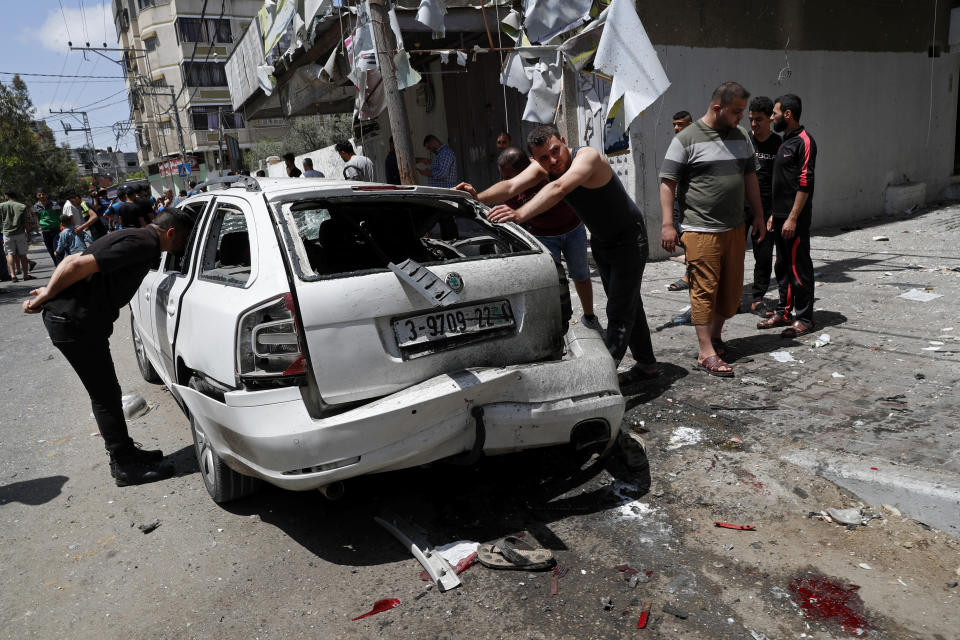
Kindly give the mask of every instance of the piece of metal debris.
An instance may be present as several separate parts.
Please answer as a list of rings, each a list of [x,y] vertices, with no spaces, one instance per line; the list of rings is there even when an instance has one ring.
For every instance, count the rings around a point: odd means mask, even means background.
[[[756,527],[752,525],[741,525],[724,522],[715,521],[714,524],[716,527],[736,530],[745,531],[755,531]]]
[[[414,556],[421,564],[441,592],[459,587],[461,583],[456,573],[447,560],[437,553],[427,541],[421,539],[418,546],[403,530],[414,532],[414,528],[396,516],[391,516],[392,522],[380,517],[375,516],[374,521],[383,527],[401,542]],[[411,533],[414,537],[418,537],[415,533]]]
[[[138,525],[138,529],[144,534],[148,534],[157,529],[160,525],[160,520],[156,520],[153,522],[148,524],[144,524]]]
[[[664,613],[672,615],[680,619],[687,619],[689,615],[687,611],[677,608],[673,607],[669,605],[665,605],[661,608]]]

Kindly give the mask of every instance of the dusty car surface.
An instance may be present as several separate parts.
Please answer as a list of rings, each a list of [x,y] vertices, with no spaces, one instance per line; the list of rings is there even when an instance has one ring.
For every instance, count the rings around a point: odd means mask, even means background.
[[[489,224],[483,207],[459,192],[436,188],[363,184],[317,179],[238,179],[220,189],[192,197],[180,205],[198,220],[183,256],[164,255],[131,302],[133,339],[140,368],[146,380],[167,385],[189,418],[204,484],[215,501],[224,502],[250,494],[261,480],[292,490],[319,489],[357,475],[399,469],[453,457],[469,462],[481,456],[568,443],[580,448],[607,448],[616,438],[624,409],[614,365],[598,333],[575,324],[568,332],[569,291],[549,252],[519,226]]]

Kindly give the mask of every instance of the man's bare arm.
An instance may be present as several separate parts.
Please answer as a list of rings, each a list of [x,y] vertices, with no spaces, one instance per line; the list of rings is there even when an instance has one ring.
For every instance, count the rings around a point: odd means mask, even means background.
[[[528,202],[516,210],[516,221],[521,223],[527,221],[548,210],[555,205],[574,189],[586,183],[599,171],[608,166],[606,160],[596,151],[589,147],[583,147],[573,159],[569,168],[564,174],[555,180],[550,182],[543,188]]]
[[[33,297],[23,303],[23,312],[28,313],[36,313],[40,311],[45,303],[73,284],[86,277],[99,271],[99,267],[93,255],[75,254],[66,257],[57,267],[46,286],[29,292]]]
[[[531,162],[526,169],[513,178],[496,183],[477,195],[477,200],[485,204],[491,205],[500,204],[539,184],[548,178],[547,172],[536,162]]]
[[[677,182],[669,179],[663,178],[660,185],[659,194],[661,213],[661,246],[667,251],[672,253],[675,249],[678,243],[677,233],[673,223],[673,215]]]

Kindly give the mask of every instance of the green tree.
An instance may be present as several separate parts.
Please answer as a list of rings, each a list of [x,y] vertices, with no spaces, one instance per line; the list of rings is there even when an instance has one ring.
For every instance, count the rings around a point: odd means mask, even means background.
[[[329,146],[341,140],[352,138],[352,116],[348,114],[328,114],[320,116],[304,116],[290,119],[290,127],[282,138],[264,139],[253,144],[251,149],[246,156],[247,166],[255,167],[258,161],[271,156],[281,156],[287,153],[299,155]]]
[[[35,110],[25,83],[19,76],[15,76],[9,85],[0,84],[0,184],[3,188],[14,190],[24,201],[39,187],[54,193],[81,187],[78,179],[77,168],[69,152],[57,146],[53,132],[44,122],[34,120]]]

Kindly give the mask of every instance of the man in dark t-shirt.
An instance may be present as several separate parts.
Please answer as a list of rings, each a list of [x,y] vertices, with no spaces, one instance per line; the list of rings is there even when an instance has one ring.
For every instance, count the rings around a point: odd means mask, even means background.
[[[138,448],[129,435],[123,412],[120,387],[109,348],[109,339],[120,310],[129,303],[150,268],[159,261],[162,252],[177,253],[182,251],[193,226],[193,219],[183,211],[171,207],[158,216],[155,222],[142,229],[127,229],[107,235],[91,244],[83,253],[69,256],[58,265],[47,285],[29,292],[32,297],[23,303],[23,312],[33,314],[43,312],[43,320],[52,342],[63,354],[77,373],[91,398],[93,413],[110,459],[110,471],[118,486],[147,483],[168,478],[173,474],[173,466],[162,462],[163,454],[158,450],[149,451]]]
[[[763,218],[765,225],[772,217],[772,192],[773,166],[776,155],[781,143],[781,137],[771,131],[771,118],[773,111],[773,102],[768,96],[757,96],[749,103],[750,139],[755,151],[756,171],[763,210]],[[772,234],[767,234],[762,240],[752,242],[752,249],[755,260],[750,310],[754,312],[762,311],[764,295],[769,287],[775,242]],[[752,219],[752,212],[745,209],[746,224],[750,226]]]

